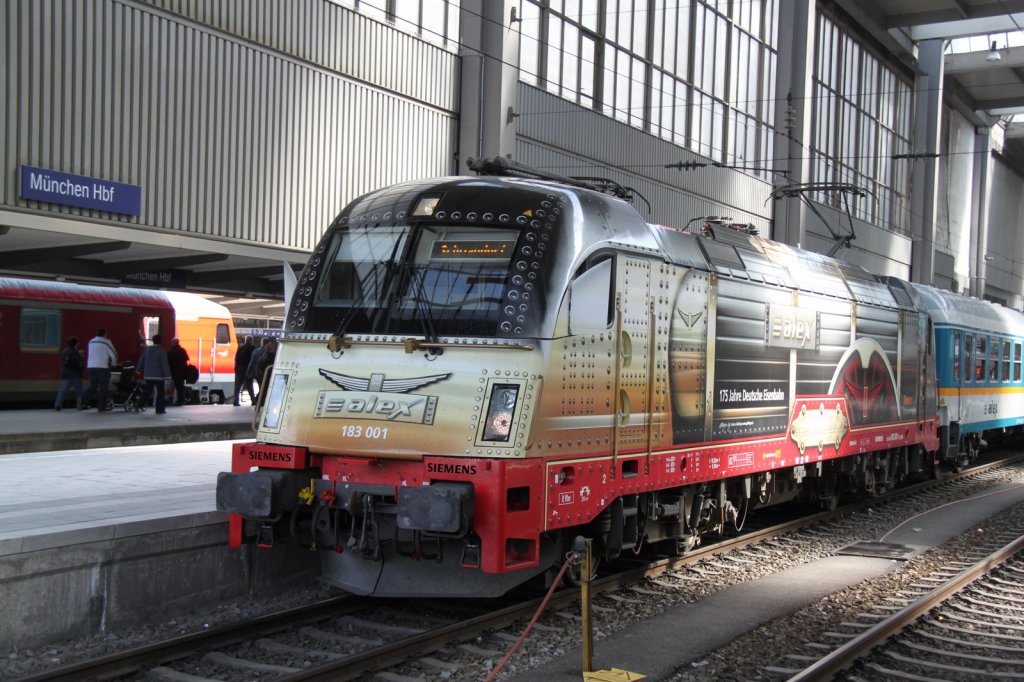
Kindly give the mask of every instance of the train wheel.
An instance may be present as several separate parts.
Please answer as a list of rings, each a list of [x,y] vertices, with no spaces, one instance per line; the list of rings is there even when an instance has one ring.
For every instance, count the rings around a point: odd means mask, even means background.
[[[863,484],[863,491],[869,495],[875,494],[877,489],[875,474],[873,468],[867,468],[864,473]]]
[[[815,505],[820,509],[826,511],[832,511],[838,507],[840,495],[840,481],[835,475],[828,475],[814,479],[812,494],[810,500],[811,504]]]

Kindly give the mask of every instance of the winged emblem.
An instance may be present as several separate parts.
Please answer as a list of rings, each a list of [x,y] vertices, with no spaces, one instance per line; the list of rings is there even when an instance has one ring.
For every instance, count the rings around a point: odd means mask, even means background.
[[[355,377],[322,369],[318,369],[321,376],[343,389],[353,391],[400,393],[406,393],[433,383],[445,380],[450,377],[451,373],[440,374],[403,379],[385,379],[384,373],[372,373],[369,378]]]
[[[686,313],[677,307],[677,313],[688,328],[692,328],[702,315],[704,311],[700,311],[696,313]]]

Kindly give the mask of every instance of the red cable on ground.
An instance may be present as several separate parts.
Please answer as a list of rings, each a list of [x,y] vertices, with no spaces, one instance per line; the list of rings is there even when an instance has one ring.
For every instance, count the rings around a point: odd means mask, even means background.
[[[507,663],[511,657],[526,638],[532,628],[536,623],[546,606],[555,589],[559,585],[564,574],[571,562],[566,561],[552,584],[538,609],[522,633],[499,664],[493,669],[484,682],[491,682],[500,671]]]

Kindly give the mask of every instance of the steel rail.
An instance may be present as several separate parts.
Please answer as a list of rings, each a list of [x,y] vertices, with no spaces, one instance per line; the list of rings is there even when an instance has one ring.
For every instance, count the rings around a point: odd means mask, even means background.
[[[346,594],[306,605],[258,617],[239,623],[224,625],[85,661],[60,667],[21,678],[16,678],[16,682],[77,682],[85,678],[110,679],[131,674],[150,664],[165,662],[186,656],[206,646],[220,646],[232,644],[250,638],[255,635],[276,632],[301,622],[314,622],[340,614],[344,614],[365,606],[365,599]]]
[[[789,678],[788,682],[813,682],[832,679],[834,674],[848,667],[875,647],[886,641],[927,612],[988,573],[1024,548],[1024,536],[1021,537],[974,564],[970,567],[846,643],[796,675]]]

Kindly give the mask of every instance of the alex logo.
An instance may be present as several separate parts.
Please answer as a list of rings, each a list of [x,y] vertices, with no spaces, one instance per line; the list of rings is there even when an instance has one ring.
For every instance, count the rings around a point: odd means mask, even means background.
[[[368,399],[362,398],[335,398],[326,398],[323,402],[322,410],[318,404],[318,417],[342,416],[370,416],[375,418],[393,421],[400,417],[413,418],[413,409],[426,401],[428,397],[418,397],[412,400],[378,400],[375,396]]]
[[[387,379],[383,373],[373,373],[367,378],[347,375],[320,369],[319,374],[343,390],[337,391],[333,390],[319,391],[314,418],[355,418],[410,423],[433,424],[438,396],[409,396],[405,397],[398,395],[450,378],[450,373],[403,379]]]
[[[783,305],[769,304],[766,334],[768,347],[797,348],[795,349],[817,348],[818,317],[816,312]]]

